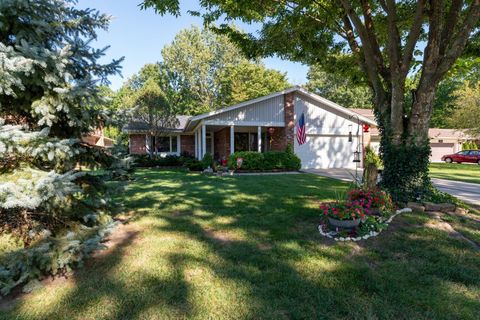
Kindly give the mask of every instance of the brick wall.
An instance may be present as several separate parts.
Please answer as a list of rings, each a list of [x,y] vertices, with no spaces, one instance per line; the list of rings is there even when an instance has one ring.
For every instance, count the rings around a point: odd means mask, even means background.
[[[287,146],[287,141],[285,131],[286,133],[287,128],[277,127],[273,129],[275,130],[271,136],[271,144],[270,141],[270,134],[267,134],[267,140],[266,142],[270,151],[285,151]]]
[[[217,161],[225,157],[227,159],[230,154],[230,129],[231,128],[227,127],[214,133],[214,157]]]
[[[195,136],[193,135],[181,135],[180,138],[180,142],[181,146],[180,150],[182,154],[187,153],[191,156],[195,156]]]
[[[293,147],[294,141],[295,120],[294,117],[295,113],[294,108],[294,94],[292,91],[291,93],[285,94],[284,97],[284,105],[285,125],[285,129],[284,133],[285,141],[285,148],[287,144],[291,144]]]
[[[129,150],[130,154],[146,154],[145,138],[145,134],[132,134],[130,135],[129,136]]]

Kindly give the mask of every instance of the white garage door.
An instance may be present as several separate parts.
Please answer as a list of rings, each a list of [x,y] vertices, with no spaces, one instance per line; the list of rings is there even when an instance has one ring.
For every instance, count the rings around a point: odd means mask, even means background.
[[[441,161],[441,157],[444,155],[455,153],[454,150],[454,143],[430,143],[432,154],[430,158],[431,163],[432,162],[439,162]]]
[[[351,168],[355,168],[356,164],[353,161],[353,153],[357,146],[357,140],[354,136],[353,142],[348,142],[348,137],[342,136],[329,136],[307,135],[306,143],[302,145],[299,145],[295,138],[295,152],[301,160],[303,169]]]

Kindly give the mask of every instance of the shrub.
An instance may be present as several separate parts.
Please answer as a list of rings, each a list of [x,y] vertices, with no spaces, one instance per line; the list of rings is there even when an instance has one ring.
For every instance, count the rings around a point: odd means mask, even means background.
[[[380,169],[383,168],[383,163],[379,155],[375,152],[371,146],[367,146],[365,149],[365,165],[369,164],[373,164],[378,168]]]
[[[117,224],[110,219],[107,223],[96,227],[89,228],[84,226],[76,232],[70,231],[65,236],[59,237],[52,237],[48,236],[39,244],[28,248],[15,250],[7,253],[0,256],[0,295],[7,295],[14,287],[28,283],[24,288],[25,293],[36,284],[38,284],[38,279],[48,275],[53,276],[69,271],[74,267],[82,266],[84,259],[92,254],[93,251],[105,248],[102,242],[106,235],[112,232]]]
[[[243,162],[241,168],[247,170],[264,170],[264,154],[256,152],[248,151],[243,151],[239,152],[236,152],[231,155],[228,160],[228,167],[232,169],[238,169],[237,164],[237,158],[243,158]]]
[[[183,165],[185,167],[192,171],[201,171],[204,169],[203,164],[202,162],[194,158],[186,158]]]
[[[209,153],[205,153],[205,154],[201,162],[202,162],[203,169],[205,169],[209,167],[213,168],[213,158],[211,154]]]
[[[237,169],[237,158],[243,158],[243,163],[240,169],[251,170],[299,170],[301,166],[301,161],[292,151],[286,152],[271,151],[263,153],[243,151],[245,152],[236,152],[229,157],[228,164],[229,168],[233,169]]]
[[[134,155],[135,161],[135,166],[138,167],[178,167],[183,166],[188,157],[173,155],[168,155],[164,157],[156,155],[150,156],[152,155]]]

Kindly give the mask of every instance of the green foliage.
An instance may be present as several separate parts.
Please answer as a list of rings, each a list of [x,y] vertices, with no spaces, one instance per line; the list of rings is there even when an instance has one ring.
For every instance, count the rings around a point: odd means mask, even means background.
[[[373,105],[373,98],[371,90],[365,83],[355,83],[352,78],[334,70],[330,72],[326,71],[324,66],[315,65],[310,67],[307,77],[308,81],[306,88],[311,91],[342,106],[349,108],[360,108],[371,109]],[[350,70],[356,70],[353,66]]]
[[[376,165],[374,166],[379,169],[383,168],[383,163],[380,157],[370,145],[369,145],[365,147],[365,160],[364,158],[365,165],[370,164]]]
[[[424,196],[428,191],[431,186],[430,180],[428,174],[429,158],[431,151],[428,141],[425,141],[424,145],[419,147],[412,143],[405,143],[401,145],[395,145],[390,142],[388,138],[382,137],[380,149],[384,165],[384,169],[382,173],[382,177],[381,186],[387,190],[396,202],[408,202]]]
[[[286,152],[272,151],[261,153],[250,151],[243,151],[241,152],[236,152],[231,155],[228,160],[228,166],[233,169],[265,171],[278,170],[299,170],[301,166],[301,160],[296,155],[291,152]],[[241,168],[237,168],[237,158],[243,158],[243,162]]]
[[[478,148],[478,146],[475,141],[467,141],[462,144],[462,150],[477,150]]]
[[[212,168],[213,168],[214,162],[213,157],[210,153],[206,152],[204,156],[201,162],[202,162],[202,167],[203,165],[204,169],[209,167]]]
[[[16,250],[0,255],[0,295],[6,295],[15,287],[46,276],[54,276],[62,273],[71,271],[72,268],[82,266],[83,260],[96,250],[103,249],[105,246],[101,243],[105,236],[111,232],[117,223],[111,221],[98,227],[87,228],[85,227],[76,232],[70,232],[62,237],[48,237],[39,244],[29,248]]]
[[[118,91],[113,103],[118,109],[131,108],[136,105],[134,96],[151,82],[155,83],[172,109],[171,113],[193,115],[209,111],[285,89],[289,86],[285,75],[275,70],[267,69],[262,63],[247,60],[238,48],[224,35],[217,35],[209,29],[201,29],[196,26],[179,32],[171,44],[164,47],[162,51],[162,62],[151,64],[147,64],[136,74],[126,82],[122,88]]]
[[[201,171],[205,169],[204,164],[203,162],[198,160],[195,158],[187,158],[184,163],[183,166],[187,168],[191,171]]]
[[[83,216],[110,212],[111,203],[102,180],[97,176],[74,170],[78,164],[82,167],[111,166],[115,158],[103,149],[80,143],[82,135],[87,134],[108,122],[111,114],[108,101],[113,93],[103,85],[109,84],[108,76],[119,72],[121,59],[106,63],[101,62],[107,48],[95,49],[91,45],[97,37],[97,29],[107,29],[111,18],[92,9],[76,9],[76,1],[62,0],[10,0],[0,2],[0,214],[2,230],[13,229],[12,234],[24,237],[35,228],[40,227],[57,234],[79,223],[84,223]],[[0,258],[5,263],[0,268],[0,291],[4,294],[14,286],[46,273],[56,274],[58,270],[68,268],[72,263],[76,263],[102,239],[83,242],[70,239],[52,238],[40,246],[25,249]]]
[[[451,121],[452,115],[458,113],[458,109],[463,107],[462,103],[457,103],[457,93],[465,87],[465,82],[474,87],[480,81],[480,58],[476,57],[465,57],[458,59],[451,69],[448,73],[446,78],[440,82],[436,92],[431,122],[430,127],[449,128],[454,128],[463,129],[467,128],[464,123],[460,122]]]
[[[379,232],[386,228],[387,224],[386,223],[381,221],[378,217],[372,216],[367,216],[366,220],[360,224],[358,231],[357,229],[358,236],[362,236],[368,234],[373,231],[374,232]]]
[[[227,35],[250,57],[266,57],[274,55],[313,66],[319,66],[325,70],[338,69],[356,83],[367,82],[374,92],[373,103],[385,142],[382,150],[387,188],[392,192],[396,184],[400,187],[394,198],[410,198],[424,184],[428,184],[428,164],[429,148],[422,145],[428,141],[428,131],[435,90],[457,59],[464,53],[465,58],[478,58],[479,38],[478,26],[480,5],[477,1],[458,2],[400,1],[388,3],[384,1],[298,1],[294,2],[262,1],[205,0],[200,2],[201,10],[190,13],[203,18],[206,25],[216,25],[216,33]],[[143,2],[143,8],[154,7],[159,14],[180,14],[179,0],[147,0]],[[227,23],[236,20],[257,25],[256,32],[247,33]],[[344,72],[356,64],[356,71]]]
[[[451,125],[457,128],[468,129],[472,134],[476,135],[480,134],[480,81],[475,84],[470,84],[469,82],[465,82],[461,87],[454,92],[455,99],[454,106],[455,104],[455,109],[450,119]]]
[[[189,157],[172,155],[168,155],[164,157],[155,155],[154,156],[144,155],[133,155],[135,166],[140,167],[179,167],[185,165],[183,164],[191,158]]]
[[[287,88],[291,86],[286,79],[286,74],[271,69],[267,69],[262,63],[253,63],[246,60],[236,65],[227,66],[220,80],[222,84],[221,93],[225,97],[223,103],[225,106],[235,104],[252,99],[270,94]]]

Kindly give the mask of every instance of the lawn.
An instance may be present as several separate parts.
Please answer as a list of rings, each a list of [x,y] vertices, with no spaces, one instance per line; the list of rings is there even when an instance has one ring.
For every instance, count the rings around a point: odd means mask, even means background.
[[[461,181],[473,183],[480,183],[480,166],[475,164],[439,163],[431,163],[430,166],[430,176],[433,178]]]
[[[267,176],[211,177],[172,171],[138,170],[135,181],[130,183],[120,196],[128,208],[136,212],[135,219],[120,228],[115,238],[119,244],[94,258],[70,278],[51,283],[39,290],[23,297],[7,312],[0,316],[6,319],[314,319],[328,318],[347,319],[477,319],[480,312],[480,253],[463,240],[453,238],[427,215],[413,213],[399,216],[382,236],[357,243],[337,243],[321,237],[316,229],[319,215],[315,201],[333,200],[349,187],[343,182],[309,174]],[[478,228],[478,224],[460,221],[465,230]]]

